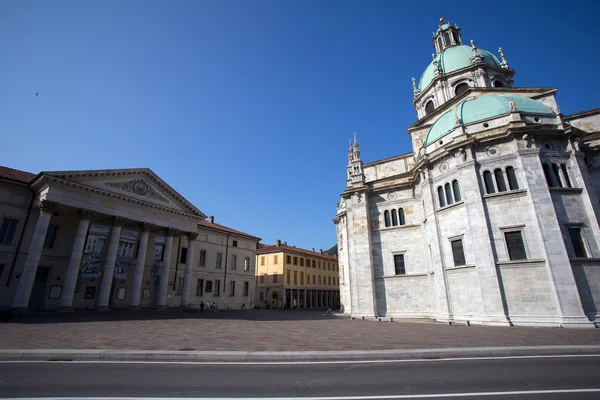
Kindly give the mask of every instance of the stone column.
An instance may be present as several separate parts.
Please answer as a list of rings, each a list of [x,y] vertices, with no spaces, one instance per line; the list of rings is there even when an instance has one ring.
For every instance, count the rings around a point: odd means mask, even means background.
[[[40,259],[47,231],[51,217],[51,212],[53,208],[52,204],[46,201],[40,201],[38,206],[40,215],[39,215],[34,235],[31,242],[28,253],[15,295],[13,301],[12,308],[16,310],[27,310],[32,289]]]
[[[307,309],[308,308],[307,299],[307,291],[305,288],[303,292],[304,297],[303,308]]]
[[[282,304],[283,309],[287,308],[286,307],[287,301],[287,289],[284,288],[283,291],[283,299]]]
[[[175,233],[175,229],[167,228],[165,231],[165,245],[160,278],[159,287],[159,291],[157,303],[157,307],[160,309],[166,308],[166,303],[168,286],[169,276],[169,272],[171,260],[171,256],[173,241],[173,237]]]
[[[140,241],[137,253],[134,276],[129,308],[132,309],[140,309],[140,298],[146,255],[150,228],[151,230],[151,225],[147,223],[140,223],[139,225],[141,230]]]
[[[188,245],[187,249],[185,271],[184,275],[184,279],[182,291],[181,306],[183,308],[188,308],[190,305],[190,290],[191,280],[193,261],[194,249],[194,245],[195,241],[198,236],[198,233],[187,233],[188,241]]]
[[[116,260],[122,226],[124,222],[124,219],[119,217],[112,217],[113,225],[111,231],[110,240],[105,262],[99,297],[97,302],[96,309],[100,311],[108,311],[113,279]]]
[[[63,288],[57,311],[62,312],[66,312],[73,311],[72,306],[75,288],[81,264],[88,229],[92,213],[88,210],[80,209],[79,212],[80,219],[73,246],[71,255],[67,269]]]
[[[300,294],[298,293],[300,293],[300,289],[296,289],[296,307],[299,308],[300,308],[300,302],[299,304],[300,297],[299,299]]]

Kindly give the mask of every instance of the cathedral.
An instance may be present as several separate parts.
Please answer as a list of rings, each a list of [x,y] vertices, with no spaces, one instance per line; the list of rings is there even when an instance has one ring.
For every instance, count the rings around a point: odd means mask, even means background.
[[[418,81],[413,78],[414,105],[418,119],[408,129],[413,152],[371,162],[363,162],[356,137],[348,150],[347,183],[338,205],[335,219],[339,258],[341,311],[358,319],[391,318],[430,319],[447,323],[521,326],[595,327],[600,321],[600,235],[599,218],[600,160],[600,108],[567,116],[561,113],[555,98],[557,88],[520,87],[515,84],[513,71],[501,47],[498,57],[476,46],[473,40],[464,45],[458,25],[441,20],[432,40],[436,53]]]

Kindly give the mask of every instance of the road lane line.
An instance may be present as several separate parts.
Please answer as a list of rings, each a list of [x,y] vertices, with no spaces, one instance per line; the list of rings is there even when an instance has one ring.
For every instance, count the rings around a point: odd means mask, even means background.
[[[590,389],[571,389],[512,391],[448,393],[410,394],[385,395],[377,396],[342,396],[288,397],[235,397],[223,398],[219,397],[219,400],[381,400],[404,399],[427,398],[444,398],[467,397],[506,396],[538,395],[563,394],[600,393],[600,388],[592,388]],[[82,400],[193,400],[212,400],[214,397],[128,397],[24,397],[20,398],[5,398],[2,400],[71,400],[75,399]]]
[[[161,364],[184,365],[300,365],[304,364],[308,365],[317,364],[363,364],[386,363],[403,363],[426,362],[463,361],[492,360],[531,359],[547,359],[600,357],[600,354],[574,354],[572,355],[548,355],[524,356],[474,357],[442,358],[407,359],[399,360],[362,360],[300,361],[167,361],[158,361],[154,360],[150,361],[120,360],[46,360],[6,360],[0,361],[0,364],[19,363],[42,363],[75,364]]]

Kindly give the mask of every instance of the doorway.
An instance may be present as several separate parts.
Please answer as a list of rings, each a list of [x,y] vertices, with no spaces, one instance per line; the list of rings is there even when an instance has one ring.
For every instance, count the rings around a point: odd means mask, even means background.
[[[29,302],[28,306],[29,310],[34,311],[39,311],[43,309],[43,305],[45,296],[45,292],[48,278],[50,270],[50,267],[38,267],[32,288]]]
[[[278,294],[277,292],[273,292],[272,299],[272,308],[278,308]]]

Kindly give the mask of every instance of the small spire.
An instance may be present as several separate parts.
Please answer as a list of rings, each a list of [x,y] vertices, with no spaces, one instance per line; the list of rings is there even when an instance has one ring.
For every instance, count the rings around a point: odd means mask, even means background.
[[[478,52],[474,40],[471,40],[470,42],[473,53],[472,59],[475,60],[481,60],[482,58]]]
[[[413,76],[412,79],[413,94],[416,96],[420,91],[417,87],[416,80]]]
[[[505,53],[504,52],[501,46],[498,51],[500,52],[502,63],[501,61],[501,66],[506,69],[510,69],[510,68],[506,59]]]
[[[356,133],[354,133],[354,144],[357,144]]]

